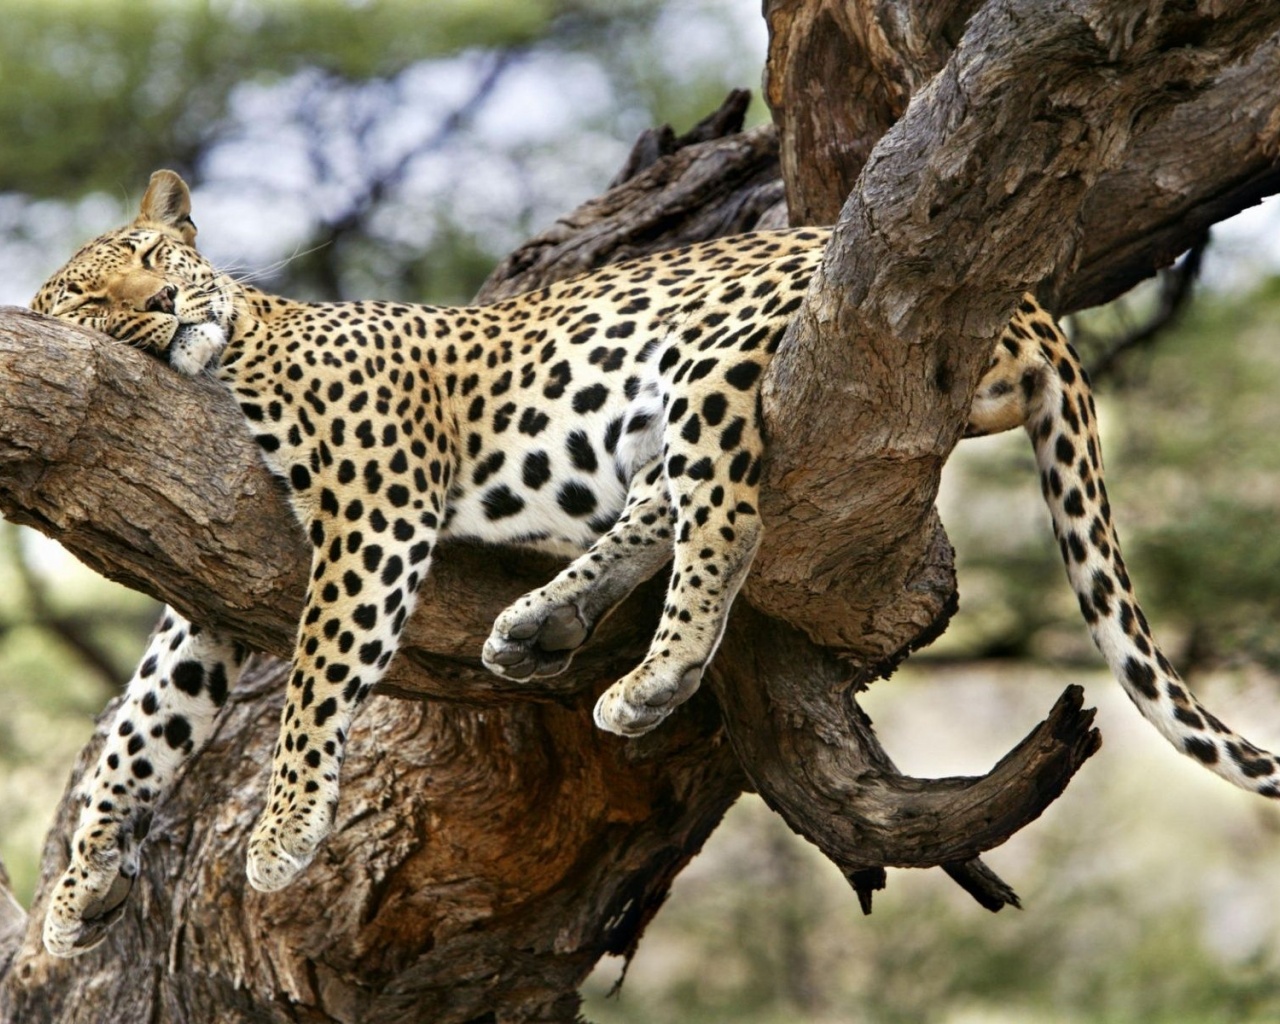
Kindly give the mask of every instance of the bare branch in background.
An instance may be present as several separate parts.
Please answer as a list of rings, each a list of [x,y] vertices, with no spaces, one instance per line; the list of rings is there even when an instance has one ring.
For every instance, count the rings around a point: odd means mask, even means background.
[[[1194,294],[1205,254],[1211,240],[1210,231],[1206,230],[1174,266],[1160,271],[1157,276],[1157,297],[1155,307],[1142,323],[1115,338],[1104,341],[1087,333],[1080,334],[1080,341],[1092,348],[1101,344],[1102,350],[1086,367],[1095,382],[1114,376],[1120,361],[1128,354],[1154,345],[1168,328],[1172,327],[1186,310]]]
[[[346,211],[320,224],[320,235],[308,244],[310,264],[321,298],[336,300],[346,296],[342,275],[348,241],[369,235],[369,221],[392,191],[402,184],[415,161],[448,146],[485,105],[507,71],[521,59],[525,51],[513,48],[494,51],[485,56],[487,65],[468,95],[450,110],[430,134],[404,149],[394,160],[382,167],[371,161],[361,166],[372,169],[348,204]],[[319,101],[302,105],[304,123],[309,126],[309,155],[316,181],[322,186],[339,178],[329,156],[331,128],[318,120],[315,113],[323,106]],[[372,152],[375,145],[374,133],[382,127],[383,117],[369,113],[355,116],[347,129],[361,152]],[[326,77],[312,88],[321,95],[331,93],[336,82]],[[386,87],[398,94],[403,83],[393,80]]]
[[[115,695],[129,679],[95,636],[98,629],[112,617],[110,611],[96,611],[90,616],[59,611],[54,605],[45,580],[31,564],[19,530],[8,523],[0,522],[0,530],[11,564],[17,573],[23,589],[23,610],[19,618],[8,623],[0,622],[0,633],[19,624],[47,632],[54,640],[68,648],[101,683],[105,692]]]

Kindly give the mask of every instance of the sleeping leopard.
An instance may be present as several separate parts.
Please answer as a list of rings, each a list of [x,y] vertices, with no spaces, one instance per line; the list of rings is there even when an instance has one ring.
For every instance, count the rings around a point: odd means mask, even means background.
[[[727,616],[761,539],[758,493],[763,451],[757,389],[822,256],[829,233],[815,228],[744,234],[621,263],[486,307],[450,308],[377,301],[303,303],[266,294],[217,271],[197,252],[188,186],[172,171],[157,171],[133,223],[89,242],[39,289],[33,310],[96,328],[191,375],[209,371],[231,391],[269,469],[286,483],[294,512],[311,543],[312,565],[264,807],[249,843],[246,873],[255,889],[277,891],[306,867],[333,824],[345,743],[355,711],[388,668],[437,544],[445,536],[545,549],[574,559],[550,582],[500,613],[482,652],[485,666],[506,678],[523,679],[560,673],[596,626],[640,583],[672,562],[662,620],[642,663],[602,694],[593,713],[599,727],[629,737],[651,730],[694,692],[721,639]],[[969,437],[1025,426],[1031,436],[1063,561],[1093,638],[1118,680],[1143,715],[1179,749],[1242,788],[1280,797],[1278,761],[1225,726],[1198,703],[1155,643],[1124,568],[1106,494],[1093,399],[1078,358],[1051,318],[1028,296],[996,343],[966,424]],[[50,901],[43,936],[49,952],[67,957],[94,947],[118,917],[139,868],[139,836],[182,764],[200,749],[241,670],[245,652],[232,640],[167,610],[126,691],[95,770],[87,775],[70,862]]]

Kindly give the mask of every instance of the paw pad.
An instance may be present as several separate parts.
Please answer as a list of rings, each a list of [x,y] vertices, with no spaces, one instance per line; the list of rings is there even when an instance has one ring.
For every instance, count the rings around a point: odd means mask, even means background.
[[[596,704],[594,718],[598,727],[615,734],[632,737],[642,735],[655,727],[698,689],[702,675],[702,666],[693,666],[674,678],[667,674],[648,671],[646,663],[605,691]]]
[[[124,909],[135,882],[135,876],[121,870],[89,871],[73,862],[59,881],[47,911],[43,931],[44,945],[50,954],[62,958],[73,957],[91,950],[102,942],[111,926],[123,916]]]
[[[261,816],[250,839],[246,865],[247,876],[252,888],[262,892],[273,892],[285,887],[311,863],[320,844],[330,832],[337,790],[332,803],[320,801],[313,807],[277,818],[268,811]]]
[[[517,680],[558,675],[568,667],[574,651],[589,637],[590,626],[576,605],[572,603],[549,607],[540,601],[527,599],[505,610],[496,620],[492,631],[484,646],[482,657],[487,668],[503,677]]]

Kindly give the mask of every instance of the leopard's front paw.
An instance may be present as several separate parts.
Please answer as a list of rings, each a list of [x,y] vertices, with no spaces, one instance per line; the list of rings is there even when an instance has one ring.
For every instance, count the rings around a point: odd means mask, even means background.
[[[88,951],[103,941],[108,930],[123,914],[124,906],[136,879],[137,865],[125,865],[121,852],[114,848],[86,856],[76,855],[55,888],[46,913],[43,931],[44,945],[50,954],[64,958],[73,957]]]
[[[327,803],[278,816],[267,810],[260,818],[250,839],[246,867],[248,879],[253,888],[262,892],[274,892],[286,886],[311,863],[320,844],[331,830],[332,814]]]
[[[497,675],[516,680],[557,675],[567,668],[574,652],[589,636],[591,627],[575,603],[552,605],[533,594],[520,599],[499,615],[482,652],[483,664]]]
[[[605,691],[596,703],[594,714],[595,723],[602,729],[624,736],[634,737],[650,731],[698,689],[702,674],[702,666],[693,666],[677,674],[652,670],[647,662]]]

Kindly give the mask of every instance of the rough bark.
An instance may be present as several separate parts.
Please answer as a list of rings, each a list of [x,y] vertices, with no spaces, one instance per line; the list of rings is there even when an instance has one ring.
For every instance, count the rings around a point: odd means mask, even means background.
[[[1175,4],[993,1],[977,12],[948,62],[878,145],[844,208],[828,256],[772,368],[764,399],[771,439],[769,480],[763,507],[771,537],[757,561],[748,592],[754,601],[874,670],[901,657],[905,623],[919,632],[942,617],[953,588],[932,505],[940,467],[956,440],[991,345],[1022,293],[1043,281],[1066,282],[1095,241],[1080,231],[1088,212],[1124,178],[1149,181],[1185,160],[1185,145],[1154,126],[1180,123],[1218,87],[1234,89],[1247,134],[1275,182],[1280,121],[1275,94],[1236,88],[1261,62],[1280,60],[1280,7],[1238,3],[1205,14]],[[1196,192],[1203,201],[1234,189],[1241,169],[1200,164]],[[1133,252],[1111,235],[1121,265]],[[898,582],[896,586],[866,586],[867,577]],[[1147,221],[1153,239],[1164,225]],[[1174,45],[1194,35],[1196,46]]]
[[[902,115],[913,95],[944,65],[977,1],[872,0],[852,4],[839,0],[765,0],[764,11],[770,39],[764,94],[780,133],[780,160],[793,224],[833,224],[877,141]]]
[[[234,697],[209,747],[192,763],[176,796],[159,809],[127,914],[99,949],[76,961],[56,961],[38,949],[42,898],[0,996],[5,1021],[200,1021],[259,1022],[266,1020],[361,1021],[574,1020],[577,984],[601,954],[626,952],[663,898],[675,872],[700,845],[739,790],[741,780],[728,747],[714,742],[715,713],[707,700],[673,731],[641,745],[625,745],[593,732],[584,709],[524,706],[476,712],[432,703],[374,698],[353,732],[338,826],[314,868],[287,891],[268,897],[248,889],[242,855],[260,802],[262,768],[269,762],[283,694],[283,665],[273,660],[258,665]],[[45,850],[45,869],[61,871],[74,808],[66,800]],[[97,741],[83,752],[76,774],[93,762]]]
[[[995,106],[966,112],[974,130],[997,129],[996,136],[1014,136],[1011,125],[1035,130],[1021,141],[1029,154],[1040,146],[1070,148],[1079,137],[1087,150],[1105,155],[1090,167],[1087,201],[1056,211],[1055,237],[1070,237],[1074,251],[1039,288],[1041,298],[1060,315],[1108,301],[1173,261],[1212,225],[1280,190],[1280,123],[1273,84],[1280,79],[1280,49],[1274,5],[1238,1],[1212,4],[988,4],[984,22],[969,27],[970,40],[993,58],[987,79],[995,88],[1013,82],[1040,90],[1048,120],[1016,120],[1029,114],[1029,103],[1017,111],[1019,97],[1001,93]],[[833,224],[876,143],[954,52],[971,13],[981,6],[974,0],[765,0],[765,16],[770,28],[770,57],[764,92],[779,132],[780,159],[792,223]],[[997,165],[958,165],[950,176],[959,187],[977,170],[991,186],[996,207],[1027,191],[1033,167],[1002,159]],[[1080,34],[1075,40],[1038,35],[1050,23]],[[1021,62],[1020,79],[999,76],[1004,57]],[[1110,105],[1115,116],[1108,124],[1087,116]],[[1047,62],[1040,66],[1019,57],[1034,52]],[[928,220],[927,205],[917,204],[919,215]]]
[[[903,775],[875,741],[870,722],[857,704],[846,660],[808,641],[800,632],[747,606],[738,608],[711,674],[728,735],[752,787],[800,834],[810,839],[845,873],[869,913],[871,889],[883,887],[883,866],[920,867],[939,865],[990,911],[1018,901],[1010,888],[975,859],[1036,818],[1059,795],[1081,764],[1099,748],[1100,736],[1092,727],[1093,710],[1082,710],[1079,687],[1068,688],[1050,714],[986,776],[920,780]]]
[[[933,506],[941,467],[958,437],[991,345],[1022,293],[1043,281],[1065,283],[1095,240],[1079,231],[1094,203],[1116,193],[1116,181],[1155,178],[1183,158],[1183,146],[1155,125],[1182,123],[1219,88],[1235,93],[1254,158],[1251,180],[1276,182],[1277,100],[1244,83],[1250,73],[1280,56],[1280,9],[1239,3],[1204,12],[1173,4],[991,1],[975,14],[950,59],[875,147],[843,209],[825,260],[765,382],[764,405],[771,440],[762,511],[770,530],[745,591],[751,602],[843,653],[857,683],[883,674],[946,621],[955,595],[950,550]],[[829,777],[810,768],[831,758],[833,745],[824,732],[840,689],[820,677],[808,685],[794,679],[786,688],[787,722],[795,729],[786,756],[759,760],[786,777],[757,782],[790,822],[839,863],[848,816],[811,817],[824,800],[838,808],[849,763]],[[1195,191],[1202,211],[1239,186],[1241,169],[1199,164]],[[1151,252],[1151,241],[1111,239],[1120,277],[1136,252]],[[1152,237],[1169,237],[1167,224],[1147,221]],[[809,23],[815,34],[831,23],[819,17]],[[1094,274],[1096,288],[1116,275]],[[734,735],[733,709],[724,705]]]
[[[38,950],[39,907],[0,989],[0,1020],[100,1020],[201,1019],[216,1004],[226,1020],[572,1020],[577,982],[602,952],[629,950],[679,871],[747,780],[844,870],[866,903],[886,864],[940,864],[988,906],[1013,898],[974,858],[1042,811],[1098,743],[1074,693],[984,780],[912,780],[899,775],[852,700],[856,690],[945,623],[955,597],[950,551],[931,507],[938,469],[955,440],[988,343],[1022,287],[1080,265],[1129,267],[1169,225],[1158,212],[1136,211],[1123,234],[1080,237],[1090,204],[1113,182],[1151,183],[1182,150],[1154,130],[1240,76],[1274,46],[1277,15],[1242,4],[1202,18],[1147,4],[988,4],[933,81],[871,155],[806,310],[775,365],[766,408],[772,435],[764,550],[749,596],[704,692],[655,734],[629,744],[594,732],[588,703],[638,653],[654,617],[652,587],[615,616],[558,686],[515,689],[480,672],[476,653],[494,614],[514,595],[548,576],[549,564],[520,554],[445,547],[390,688],[451,703],[375,699],[352,738],[337,832],[299,883],[272,897],[246,890],[242,856],[278,714],[277,667],[259,666],[178,792],[161,810],[128,914],[102,950],[67,967]],[[302,545],[226,398],[98,337],[11,310],[0,317],[0,510],[59,538],[93,565],[277,654],[288,650],[305,574]],[[497,275],[516,290],[602,261],[778,217],[774,136],[767,128],[662,154],[667,142],[646,142],[621,186],[516,254]],[[1197,26],[1193,65],[1219,68],[1195,91],[1178,90],[1168,23]],[[1218,168],[1182,193],[1191,210],[1239,190],[1237,168]],[[70,810],[66,801],[44,856],[45,887],[62,867]]]

